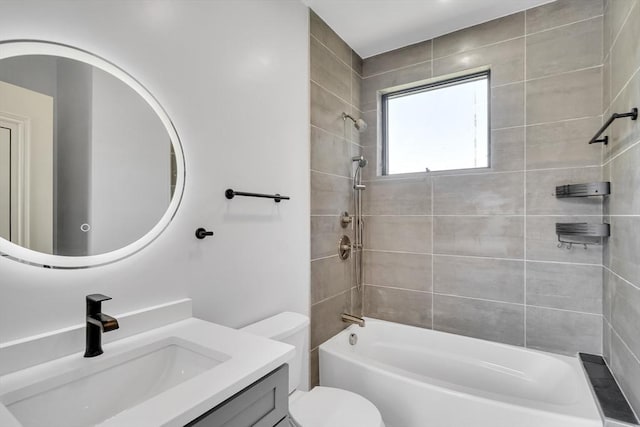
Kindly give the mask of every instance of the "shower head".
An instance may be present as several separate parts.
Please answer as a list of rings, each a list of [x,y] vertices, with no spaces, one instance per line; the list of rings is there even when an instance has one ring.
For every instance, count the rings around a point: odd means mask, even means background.
[[[363,132],[367,127],[367,123],[362,119],[356,119],[352,117],[352,116],[348,114],[343,112],[342,115],[343,120],[349,119],[354,123],[354,127],[360,132]]]
[[[359,131],[362,132],[366,129],[368,125],[367,124],[364,120],[360,118],[361,119],[357,119],[354,124],[355,128]]]
[[[368,165],[368,161],[362,155],[360,156],[356,156],[352,157],[352,161],[354,162],[358,162],[358,167],[363,168]]]

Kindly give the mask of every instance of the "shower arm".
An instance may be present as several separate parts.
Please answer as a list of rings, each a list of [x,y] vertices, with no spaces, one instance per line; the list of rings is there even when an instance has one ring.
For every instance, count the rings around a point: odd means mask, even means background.
[[[347,118],[353,121],[355,125],[356,122],[356,119],[350,115],[344,112],[343,111],[342,116],[343,120],[346,120]]]
[[[342,112],[342,117],[343,121],[346,121],[346,119],[350,119],[353,123],[354,127],[360,132],[362,132],[367,129],[367,124],[362,118],[358,119],[356,119],[352,116],[346,112]]]

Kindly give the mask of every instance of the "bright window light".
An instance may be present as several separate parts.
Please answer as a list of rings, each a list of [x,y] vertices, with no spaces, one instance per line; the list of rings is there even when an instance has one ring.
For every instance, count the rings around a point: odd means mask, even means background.
[[[383,115],[383,171],[384,175],[418,172],[451,170],[489,167],[489,76],[487,72],[382,95]]]

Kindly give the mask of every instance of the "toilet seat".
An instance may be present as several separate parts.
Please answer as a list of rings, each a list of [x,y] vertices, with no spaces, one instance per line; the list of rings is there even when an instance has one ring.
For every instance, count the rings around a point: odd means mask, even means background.
[[[340,389],[318,386],[308,392],[290,399],[290,414],[294,421],[302,427],[385,427],[378,409],[370,401],[355,393]]]

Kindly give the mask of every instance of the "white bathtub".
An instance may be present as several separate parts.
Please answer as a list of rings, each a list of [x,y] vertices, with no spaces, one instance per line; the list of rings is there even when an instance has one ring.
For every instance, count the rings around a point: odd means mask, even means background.
[[[367,318],[364,329],[353,325],[320,346],[320,384],[351,390],[371,400],[380,410],[387,427],[602,427],[602,422],[580,363],[574,358],[409,326]],[[353,332],[359,337],[356,345],[349,345],[349,336]]]

